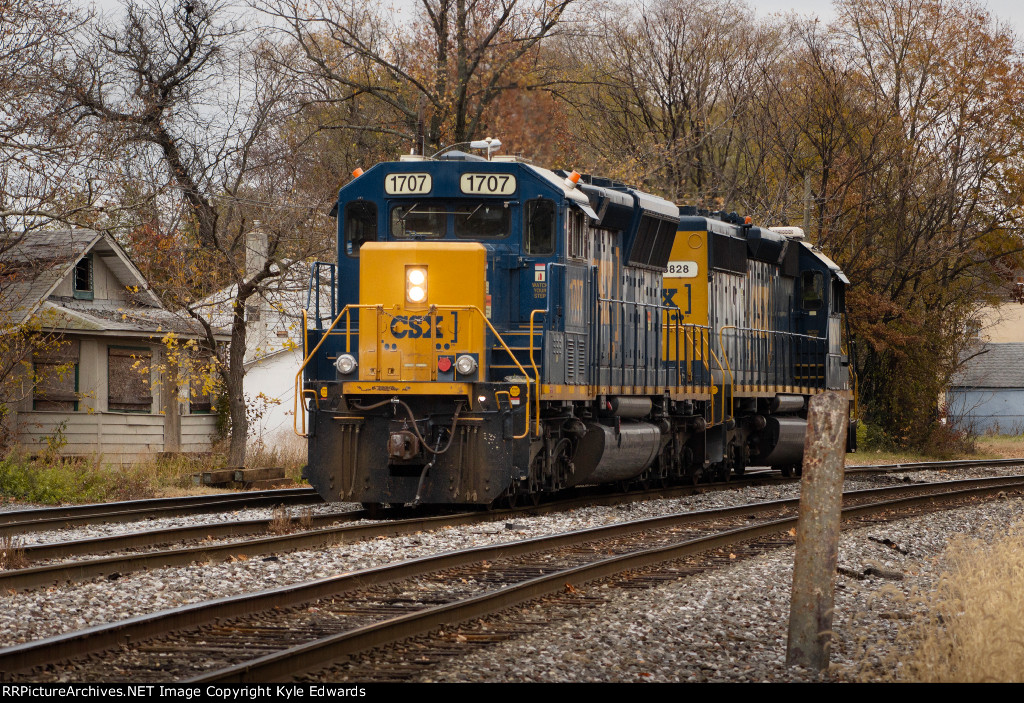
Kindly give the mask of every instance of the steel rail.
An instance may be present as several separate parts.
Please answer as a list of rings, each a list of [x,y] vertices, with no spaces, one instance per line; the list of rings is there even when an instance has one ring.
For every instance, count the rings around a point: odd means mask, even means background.
[[[1024,458],[1012,458],[1010,459],[974,459],[921,462],[910,462],[891,464],[865,465],[848,465],[844,468],[846,473],[892,473],[904,471],[935,470],[966,468],[991,468],[1019,466],[1024,466]],[[847,455],[848,460],[851,455]]]
[[[243,536],[270,531],[274,522],[272,518],[230,522],[211,523],[117,534],[103,537],[28,545],[20,548],[28,561],[33,561],[91,554],[100,554],[162,545],[177,542],[208,539],[219,539]],[[370,519],[370,511],[360,510],[311,516],[310,525],[318,528],[338,522],[348,522],[363,519]],[[288,521],[293,527],[299,524],[302,518],[293,516]]]
[[[0,535],[11,535],[40,530],[54,529],[101,522],[126,522],[150,515],[161,517],[187,515],[286,504],[316,504],[324,501],[312,488],[294,488],[246,492],[238,494],[222,494],[138,500],[122,502],[21,510],[0,513]]]
[[[22,590],[59,583],[158,568],[188,565],[196,561],[227,560],[241,555],[253,556],[325,547],[384,536],[399,536],[440,527],[499,521],[507,518],[543,514],[580,507],[619,504],[649,497],[679,497],[721,486],[755,485],[770,479],[757,475],[731,483],[658,489],[626,494],[597,495],[588,492],[543,505],[483,512],[467,512],[428,515],[376,522],[368,525],[347,525],[231,543],[80,560],[0,572],[0,589]],[[38,559],[154,546],[172,541],[211,537],[219,538],[252,534],[251,524],[267,528],[269,521],[251,521],[247,523],[228,523],[145,531],[87,540],[27,546],[23,548],[26,558]],[[316,516],[313,522],[328,525],[341,519],[353,520],[368,516],[365,511],[358,511],[345,516]]]
[[[729,508],[681,513],[500,544],[415,559],[303,583],[293,584],[252,594],[237,595],[135,617],[6,648],[0,650],[0,671],[13,672],[53,663],[62,660],[179,630],[197,627],[219,620],[248,615],[276,608],[288,608],[367,586],[384,584],[473,563],[621,536],[641,531],[787,509],[794,510],[798,504],[798,498],[742,505]],[[959,486],[973,486],[964,492],[995,492],[1024,487],[1024,476],[979,479],[847,492],[843,496],[851,498],[869,498],[874,495],[913,492],[931,487],[955,489]],[[926,501],[956,494],[947,491],[900,499]],[[898,500],[867,505],[889,507]]]
[[[23,590],[65,582],[74,582],[116,574],[120,576],[137,571],[188,565],[198,561],[225,561],[243,555],[248,557],[326,547],[384,536],[400,536],[444,526],[456,526],[496,521],[524,515],[533,516],[585,506],[619,504],[645,498],[668,498],[685,496],[711,489],[761,484],[768,478],[762,474],[731,482],[650,490],[625,494],[595,495],[589,492],[544,505],[484,512],[470,512],[423,516],[378,522],[368,525],[345,525],[229,543],[204,545],[143,553],[85,559],[0,572],[0,589]],[[248,521],[243,523],[225,523],[138,532],[87,540],[27,546],[23,548],[26,557],[32,559],[59,558],[63,556],[151,547],[173,541],[240,536],[268,529],[270,521]],[[363,510],[347,514],[316,516],[313,523],[325,525],[367,517]],[[965,481],[1002,481],[1003,476]],[[913,491],[926,484],[912,484],[902,488]]]
[[[186,679],[184,683],[214,682],[225,683],[279,681],[304,672],[311,672],[341,658],[372,648],[426,633],[441,626],[447,626],[498,612],[525,602],[562,591],[567,584],[579,585],[627,571],[640,569],[749,540],[787,532],[797,526],[798,516],[792,516],[704,536],[665,546],[600,559],[585,565],[568,568],[471,597],[368,625],[262,656],[253,660]],[[842,518],[846,520],[897,507],[910,507],[940,499],[972,497],[998,491],[999,487],[988,486],[931,495],[906,497],[888,501],[843,507]]]

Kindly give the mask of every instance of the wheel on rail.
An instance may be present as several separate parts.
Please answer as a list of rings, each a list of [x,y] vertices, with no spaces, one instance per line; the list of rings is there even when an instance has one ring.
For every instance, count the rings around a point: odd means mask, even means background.
[[[496,506],[500,508],[511,509],[515,509],[521,505],[521,494],[513,488],[506,493],[498,498],[495,502]]]

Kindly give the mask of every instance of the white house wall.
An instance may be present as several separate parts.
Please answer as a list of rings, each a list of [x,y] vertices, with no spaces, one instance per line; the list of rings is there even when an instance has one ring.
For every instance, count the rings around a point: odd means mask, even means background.
[[[291,349],[263,359],[248,367],[244,382],[247,401],[251,403],[262,393],[268,398],[280,401],[268,407],[263,417],[256,421],[250,428],[250,436],[255,439],[270,442],[293,433],[293,410],[295,377],[302,361],[301,349]]]

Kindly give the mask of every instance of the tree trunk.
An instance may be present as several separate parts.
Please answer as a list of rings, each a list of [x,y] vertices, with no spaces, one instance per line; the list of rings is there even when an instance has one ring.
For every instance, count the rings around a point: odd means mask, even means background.
[[[225,375],[225,389],[228,397],[231,426],[230,440],[227,461],[227,465],[233,467],[243,467],[245,460],[248,427],[244,392],[244,358],[246,347],[245,302],[239,295],[234,302],[234,309],[228,358],[229,362]]]

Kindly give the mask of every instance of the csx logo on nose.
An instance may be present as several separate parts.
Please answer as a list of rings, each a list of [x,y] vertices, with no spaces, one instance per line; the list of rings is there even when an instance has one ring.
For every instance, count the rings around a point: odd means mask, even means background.
[[[400,339],[406,338],[411,339],[428,338],[443,339],[443,332],[441,328],[442,316],[437,314],[434,319],[434,333],[431,337],[430,315],[422,316],[396,316],[391,320],[390,331],[393,337]]]

